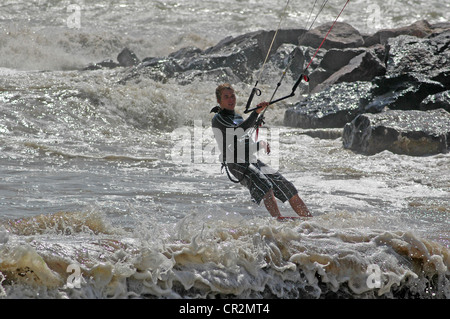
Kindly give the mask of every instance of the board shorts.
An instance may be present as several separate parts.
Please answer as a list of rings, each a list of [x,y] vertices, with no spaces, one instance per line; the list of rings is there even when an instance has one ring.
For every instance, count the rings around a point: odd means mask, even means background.
[[[284,202],[286,202],[299,192],[294,185],[283,177],[280,173],[259,160],[255,163],[248,164],[246,163],[228,163],[228,169],[237,179],[242,181],[240,183],[248,188],[253,201],[259,205],[261,201],[269,190],[273,189],[275,197]]]

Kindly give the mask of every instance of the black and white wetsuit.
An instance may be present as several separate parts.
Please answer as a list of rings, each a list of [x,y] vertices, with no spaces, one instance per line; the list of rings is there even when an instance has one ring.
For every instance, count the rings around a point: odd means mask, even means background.
[[[272,188],[277,198],[284,202],[288,200],[298,193],[294,185],[288,181],[278,172],[269,166],[257,159],[256,153],[259,149],[259,142],[256,142],[246,134],[255,124],[258,117],[257,111],[253,111],[245,121],[239,114],[232,111],[216,107],[212,111],[217,112],[212,119],[212,127],[215,138],[221,151],[221,161],[226,165],[228,169],[241,183],[249,189],[252,199],[259,204],[267,192]]]

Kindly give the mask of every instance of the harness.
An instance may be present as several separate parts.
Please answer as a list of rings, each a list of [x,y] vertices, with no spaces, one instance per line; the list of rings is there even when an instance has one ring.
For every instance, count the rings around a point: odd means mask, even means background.
[[[250,163],[246,158],[245,164],[245,168],[242,173],[242,177],[238,179],[234,179],[229,171],[228,166],[226,159],[226,153],[225,155],[226,150],[226,146],[224,143],[222,146],[222,153],[223,151],[222,158],[221,169],[221,173],[223,173],[224,168],[225,170],[227,175],[230,180],[234,183],[239,183],[244,179],[246,174],[245,174],[250,164]],[[219,113],[221,109],[219,106],[216,106],[211,109],[210,113]]]

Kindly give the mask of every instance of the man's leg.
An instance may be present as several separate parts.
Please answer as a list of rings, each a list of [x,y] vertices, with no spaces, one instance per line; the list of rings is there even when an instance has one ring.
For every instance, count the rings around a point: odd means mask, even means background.
[[[277,202],[272,189],[270,189],[265,195],[263,199],[264,203],[266,208],[273,217],[281,217],[281,214],[279,210]]]
[[[296,193],[289,201],[289,202],[294,211],[300,216],[303,217],[312,217],[312,216],[307,207],[300,197]]]

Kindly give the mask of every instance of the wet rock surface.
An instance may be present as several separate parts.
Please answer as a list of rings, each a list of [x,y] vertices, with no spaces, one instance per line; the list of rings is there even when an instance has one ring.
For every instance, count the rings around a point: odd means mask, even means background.
[[[445,109],[448,112],[450,112],[450,90],[449,90],[435,94],[430,95],[425,98],[420,104],[420,109],[423,110],[429,110],[441,108]]]
[[[371,155],[386,150],[399,154],[404,154],[416,156],[429,155],[448,152],[450,145],[450,114],[442,109],[428,111],[428,112],[415,110],[401,111],[395,110],[374,114],[367,113],[359,115],[351,122],[345,125],[343,133],[343,145],[347,148],[367,155]]]
[[[288,126],[303,128],[342,128],[347,123],[353,120],[359,114],[359,110],[367,104],[367,101],[371,99],[371,91],[373,86],[370,82],[359,81],[355,82],[345,82],[334,85],[323,91],[315,94],[310,95],[305,99],[285,111],[284,124]]]

